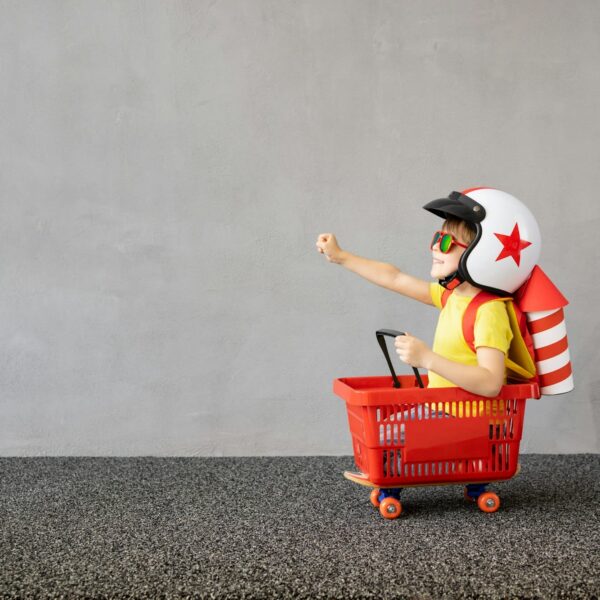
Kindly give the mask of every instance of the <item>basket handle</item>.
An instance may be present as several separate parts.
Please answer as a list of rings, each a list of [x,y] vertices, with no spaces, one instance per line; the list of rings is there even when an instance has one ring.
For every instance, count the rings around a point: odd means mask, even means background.
[[[394,381],[393,388],[401,388],[400,382],[397,377],[392,364],[384,337],[384,336],[395,337],[402,335],[407,335],[403,332],[389,329],[381,329],[376,332],[376,337],[383,352]],[[417,368],[413,367],[413,370],[419,387],[422,388],[424,387],[423,383]]]

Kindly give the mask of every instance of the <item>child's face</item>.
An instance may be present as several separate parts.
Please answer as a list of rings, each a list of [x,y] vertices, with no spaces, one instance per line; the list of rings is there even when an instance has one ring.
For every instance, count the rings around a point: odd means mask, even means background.
[[[451,274],[457,270],[460,258],[466,249],[453,243],[449,253],[442,253],[440,250],[439,240],[433,247],[431,251],[432,255],[432,266],[430,276],[435,279],[442,279]],[[455,239],[464,244],[467,245],[466,241],[455,231],[447,231],[452,234]]]

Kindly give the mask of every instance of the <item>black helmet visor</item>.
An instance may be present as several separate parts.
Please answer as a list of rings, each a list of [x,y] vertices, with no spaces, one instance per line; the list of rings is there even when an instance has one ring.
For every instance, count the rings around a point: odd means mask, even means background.
[[[480,223],[485,217],[485,210],[483,206],[467,196],[453,190],[446,199],[445,198],[434,200],[423,206],[423,208],[444,219],[446,219],[450,216],[456,217],[469,223]]]

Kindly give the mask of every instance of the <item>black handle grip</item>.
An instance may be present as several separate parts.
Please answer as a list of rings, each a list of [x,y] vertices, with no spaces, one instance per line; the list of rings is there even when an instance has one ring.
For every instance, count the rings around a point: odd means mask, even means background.
[[[376,337],[383,352],[394,381],[393,388],[401,388],[400,384],[393,367],[388,351],[384,336],[395,337],[402,335],[407,335],[403,332],[389,329],[381,329],[376,332]],[[423,383],[417,368],[412,367],[419,387],[422,388],[424,387]]]

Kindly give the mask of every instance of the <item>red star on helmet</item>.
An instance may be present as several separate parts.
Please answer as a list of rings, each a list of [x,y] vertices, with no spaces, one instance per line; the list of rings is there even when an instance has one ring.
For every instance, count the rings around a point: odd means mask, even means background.
[[[521,239],[517,222],[515,225],[511,234],[507,235],[496,233],[494,234],[500,241],[503,245],[503,249],[495,260],[498,261],[510,256],[514,259],[517,266],[520,266],[520,254],[523,249],[531,245],[531,242]]]

